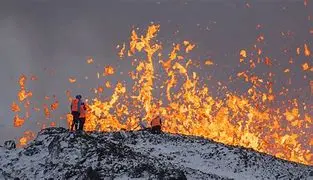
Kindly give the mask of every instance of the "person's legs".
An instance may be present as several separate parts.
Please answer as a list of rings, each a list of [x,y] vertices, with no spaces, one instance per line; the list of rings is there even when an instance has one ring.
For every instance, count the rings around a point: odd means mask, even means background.
[[[156,134],[160,134],[161,132],[161,126],[156,126]]]
[[[82,118],[81,121],[81,130],[83,131],[86,118]]]
[[[75,112],[71,113],[73,114],[73,122],[72,127],[75,126],[75,130],[79,129],[78,128],[79,118],[79,114],[80,116],[79,112]]]
[[[154,134],[155,134],[155,127],[153,127],[155,126],[151,127],[151,133]]]
[[[78,118],[75,123],[75,129],[76,131],[79,130],[80,123],[80,119]]]
[[[78,130],[82,130],[83,128],[83,118],[79,118],[79,122],[78,125],[79,123]]]
[[[153,126],[151,129],[152,134],[158,134],[159,132],[158,128],[159,130],[159,126]]]

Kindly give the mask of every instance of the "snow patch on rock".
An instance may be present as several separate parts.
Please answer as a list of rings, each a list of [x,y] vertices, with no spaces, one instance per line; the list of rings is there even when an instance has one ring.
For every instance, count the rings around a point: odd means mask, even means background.
[[[307,166],[278,159],[272,156],[239,147],[232,147],[197,137],[179,135],[163,134],[157,135],[144,131],[133,132],[89,133],[80,132],[72,133],[63,128],[47,128],[38,133],[38,137],[26,147],[22,149],[13,149],[9,150],[0,146],[0,179],[12,179],[16,178],[23,179],[95,179],[168,179],[174,180],[179,179],[247,179],[251,180],[256,179],[313,179],[313,167]]]

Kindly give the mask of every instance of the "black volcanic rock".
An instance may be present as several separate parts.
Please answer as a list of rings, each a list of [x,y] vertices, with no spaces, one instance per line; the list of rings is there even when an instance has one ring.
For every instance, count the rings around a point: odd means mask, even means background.
[[[196,179],[312,179],[313,169],[312,167],[281,160],[271,156],[258,153],[244,148],[227,146],[197,137],[165,134],[155,135],[145,131],[132,132],[92,133],[79,132],[73,133],[63,128],[47,128],[38,133],[38,137],[26,147],[22,149],[8,150],[0,147],[0,179],[12,179],[16,178],[25,179],[87,179],[91,180],[106,179],[156,179],[173,180]]]
[[[16,147],[15,141],[13,140],[9,140],[4,142],[4,147],[9,150],[15,149]]]

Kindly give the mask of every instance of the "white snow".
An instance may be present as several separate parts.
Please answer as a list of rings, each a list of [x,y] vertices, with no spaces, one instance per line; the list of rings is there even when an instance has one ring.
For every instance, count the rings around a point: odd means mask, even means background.
[[[156,135],[145,132],[99,133],[86,134],[82,135],[71,134],[62,128],[56,129],[50,128],[39,133],[37,139],[28,146],[23,149],[16,149],[10,150],[0,147],[0,179],[7,179],[18,177],[21,179],[84,179],[86,168],[91,167],[104,176],[102,179],[110,179],[108,172],[113,174],[109,175],[119,180],[130,179],[130,175],[135,173],[131,171],[138,166],[143,166],[152,165],[158,171],[159,168],[163,168],[170,169],[174,168],[182,171],[188,179],[236,179],[240,180],[277,179],[313,179],[313,167],[303,165],[280,160],[271,156],[262,154],[249,150],[237,147],[232,147],[199,138],[168,134]],[[135,179],[139,180],[153,177],[157,178],[153,173],[143,169],[142,173],[139,167],[139,175],[132,175],[131,179]]]

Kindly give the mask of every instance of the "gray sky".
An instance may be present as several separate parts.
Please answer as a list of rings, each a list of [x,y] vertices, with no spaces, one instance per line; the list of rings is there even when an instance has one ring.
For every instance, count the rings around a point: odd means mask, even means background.
[[[298,97],[307,102],[312,102],[312,97],[309,93],[308,80],[312,78],[312,73],[307,73],[308,79],[303,79],[304,74],[300,68],[302,63],[309,62],[313,65],[312,58],[296,57],[295,52],[296,48],[306,43],[313,49],[313,35],[308,33],[313,27],[313,21],[308,20],[309,15],[313,16],[313,4],[311,1],[305,9],[302,0],[279,1],[202,0],[194,1],[113,0],[24,0],[2,0],[0,4],[0,79],[1,87],[0,100],[0,140],[19,137],[24,129],[30,129],[37,130],[36,121],[44,118],[33,117],[20,129],[13,128],[13,114],[10,110],[11,102],[15,100],[18,89],[17,81],[21,73],[29,76],[33,74],[39,77],[39,80],[28,84],[28,88],[36,94],[32,101],[39,104],[44,103],[43,96],[56,94],[60,102],[60,108],[55,115],[59,115],[68,112],[68,105],[65,99],[65,90],[70,89],[85,95],[91,95],[89,88],[93,88],[101,81],[94,78],[88,81],[84,80],[84,76],[95,77],[95,68],[101,72],[104,65],[111,65],[126,73],[131,70],[130,63],[118,61],[116,45],[128,42],[130,32],[132,27],[146,28],[151,21],[161,25],[159,39],[165,43],[165,47],[169,49],[172,42],[180,42],[184,40],[190,40],[198,45],[191,57],[202,61],[211,58],[217,64],[216,68],[203,67],[199,73],[212,75],[214,82],[220,81],[226,82],[229,76],[244,69],[238,66],[239,56],[239,50],[243,48],[251,48],[256,41],[257,36],[261,32],[265,38],[264,53],[273,59],[275,66],[270,70],[275,72],[278,84],[286,83],[285,74],[281,72],[286,68],[292,69],[293,85],[294,89],[303,88],[302,92],[292,92],[289,97]],[[228,85],[235,91],[246,91],[239,80]],[[67,80],[69,76],[74,76],[79,80],[80,88],[75,84],[70,84]],[[92,56],[97,64],[87,66],[85,62],[87,56]],[[282,38],[281,33],[290,30],[294,35],[289,38]],[[116,81],[128,76],[116,75],[110,79]],[[295,65],[287,65],[290,57],[295,57]],[[265,65],[264,68],[258,68],[259,73],[269,71]],[[287,55],[283,53],[285,47],[292,51]],[[257,24],[261,24],[263,28],[256,31]],[[50,70],[56,71],[54,75],[48,75]],[[247,8],[244,2],[249,2],[251,7]],[[214,84],[210,90],[214,92]],[[95,67],[98,63],[100,67]],[[179,33],[175,34],[178,29]]]

